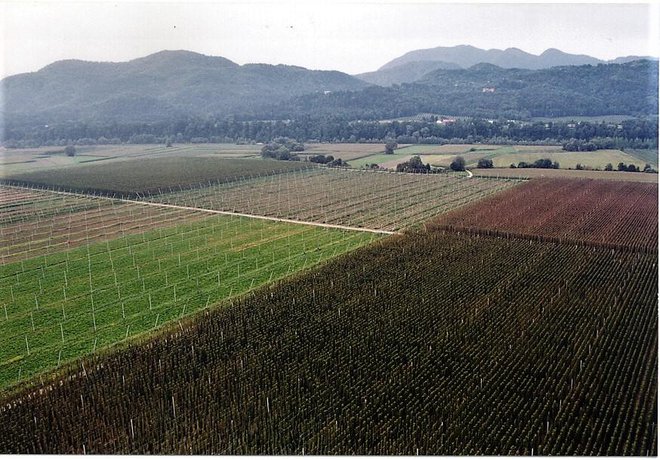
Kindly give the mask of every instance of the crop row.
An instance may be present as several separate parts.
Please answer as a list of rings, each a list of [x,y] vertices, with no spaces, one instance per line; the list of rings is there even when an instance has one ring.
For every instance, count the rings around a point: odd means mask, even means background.
[[[93,198],[79,197],[54,194],[50,192],[3,186],[0,186],[0,228],[16,223],[44,219],[61,214],[66,214],[78,211],[96,208],[110,204],[106,201],[100,201]]]
[[[292,172],[192,189],[148,197],[152,201],[209,209],[238,212],[316,222],[347,225],[386,230],[397,230],[419,224],[436,215],[512,186],[516,182],[485,179],[467,179],[450,175],[422,175],[329,169],[325,168]]]
[[[182,220],[190,221],[209,216],[205,213],[176,209],[121,203],[98,198],[93,208],[86,198],[78,197],[66,197],[70,205],[77,208],[76,199],[84,202],[85,209],[77,211],[67,207],[62,208],[61,200],[49,201],[49,207],[44,209],[44,217],[33,216],[29,219],[26,209],[26,217],[11,223],[0,224],[0,260],[3,265],[10,262],[58,252],[97,241],[109,240],[130,234],[141,233],[153,228],[171,226]]]
[[[8,264],[0,268],[0,385],[6,386],[86,353],[90,353],[206,307],[359,246],[374,239],[376,235],[225,216],[215,216],[157,229]]]
[[[637,250],[658,251],[658,184],[651,184],[610,181],[559,179],[538,179],[456,211],[448,213],[436,219],[428,226],[458,231],[465,230],[489,234],[523,236],[537,236],[558,241],[577,241],[609,247],[633,248]]]
[[[9,176],[3,183],[27,186],[34,186],[86,193],[116,194],[130,197],[134,197],[150,193],[157,193],[201,183],[231,181],[254,176],[273,174],[307,168],[311,166],[302,162],[290,162],[253,159],[223,159],[182,155],[176,155],[170,157],[133,159],[121,161],[103,162],[71,168],[28,172]]]
[[[229,307],[208,312],[144,344],[83,361],[68,375],[6,397],[0,407],[0,453],[67,453],[326,454],[431,454],[657,455],[657,257],[648,253],[429,232],[396,236],[338,258],[316,270],[260,289]]]

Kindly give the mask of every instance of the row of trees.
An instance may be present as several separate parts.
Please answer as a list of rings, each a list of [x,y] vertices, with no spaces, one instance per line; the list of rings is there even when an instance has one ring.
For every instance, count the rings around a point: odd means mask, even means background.
[[[133,143],[148,144],[185,143],[268,143],[282,137],[304,141],[331,142],[387,142],[393,150],[397,144],[493,143],[498,144],[567,144],[568,149],[573,142],[593,143],[598,148],[657,148],[658,127],[657,119],[632,119],[617,123],[595,122],[525,122],[502,119],[490,120],[477,118],[460,119],[448,124],[438,124],[437,116],[415,121],[356,121],[346,117],[307,117],[286,121],[240,121],[235,119],[197,118],[173,122],[121,124],[113,123],[60,123],[28,127],[7,123],[4,131],[0,131],[0,140],[6,147],[37,147],[43,145],[81,145]]]
[[[553,161],[547,158],[543,159],[539,159],[532,163],[521,161],[516,165],[512,163],[510,166],[512,168],[529,168],[552,169],[559,169],[560,165],[557,161]]]
[[[348,163],[340,158],[335,158],[331,155],[326,156],[321,154],[322,155],[315,155],[309,157],[309,161],[314,163],[323,164],[332,167],[347,167]]]

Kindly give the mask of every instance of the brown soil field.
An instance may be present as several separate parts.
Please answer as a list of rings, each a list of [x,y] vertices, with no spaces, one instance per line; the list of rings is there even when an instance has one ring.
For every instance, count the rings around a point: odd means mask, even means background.
[[[137,204],[115,203],[110,200],[57,195],[47,192],[12,189],[0,186],[0,264],[5,264],[38,256],[50,254],[94,242],[111,240],[130,234],[141,233],[151,229],[176,225],[182,219],[189,221],[207,217],[206,213],[186,210],[162,208]],[[41,203],[41,208],[45,211],[40,215],[34,213],[33,203]],[[11,208],[11,218],[3,209]]]
[[[475,176],[525,179],[540,178],[562,178],[593,179],[637,182],[658,183],[658,174],[637,172],[604,171],[582,170],[544,169],[527,168],[523,169],[513,168],[496,168],[492,169],[473,169],[472,171]]]
[[[429,228],[441,228],[457,231],[466,231],[491,235],[532,237],[553,241],[582,242],[607,247],[636,249],[648,251],[658,250],[658,184],[590,180],[552,179],[537,179],[520,186],[486,198],[474,204],[440,216],[429,224]]]

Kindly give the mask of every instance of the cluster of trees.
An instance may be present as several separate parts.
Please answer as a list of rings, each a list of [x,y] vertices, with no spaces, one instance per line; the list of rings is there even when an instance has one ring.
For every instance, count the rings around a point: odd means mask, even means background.
[[[465,171],[466,167],[466,163],[465,159],[461,156],[457,156],[450,164],[450,168],[454,171]]]
[[[539,159],[532,163],[528,163],[523,161],[520,162],[516,165],[512,163],[510,166],[512,168],[530,168],[553,169],[559,169],[560,165],[557,161],[553,162],[552,160],[546,158],[544,159]]]
[[[562,147],[564,151],[573,151],[571,152],[580,151],[594,151],[599,148],[595,142],[572,139],[571,141],[564,143]]]
[[[617,171],[628,172],[640,172],[640,168],[634,164],[630,164],[626,165],[625,163],[621,162],[617,166]],[[651,165],[647,163],[641,172],[651,173],[655,173],[657,172]],[[608,163],[605,168],[605,171],[612,171],[615,169],[611,163]]]
[[[477,167],[481,169],[484,169],[493,168],[493,161],[487,158],[483,158],[478,160]]]
[[[210,118],[190,118],[171,122],[122,124],[114,123],[63,123],[34,126],[18,125],[5,121],[5,130],[0,130],[0,141],[7,147],[38,147],[44,145],[65,146],[69,144],[81,145],[133,143],[145,144],[188,143],[268,143],[280,137],[313,142],[393,142],[400,144],[490,143],[495,144],[561,144],[577,140],[594,143],[599,148],[657,148],[658,128],[657,119],[630,119],[618,123],[596,122],[526,122],[503,119],[488,120],[481,118],[460,119],[448,124],[437,123],[438,118],[434,116],[412,121],[358,121],[338,116],[310,117],[286,121],[264,121]]]
[[[385,154],[394,154],[394,150],[398,147],[398,143],[394,140],[390,139],[388,139],[385,144]]]
[[[300,152],[304,151],[304,145],[296,141],[286,137],[280,137],[275,139],[271,142],[263,146],[261,150],[261,154],[263,158],[268,158],[289,161],[300,161],[300,157],[294,152]]]
[[[396,168],[396,172],[419,173],[428,173],[432,172],[430,164],[424,164],[419,156],[412,156],[408,161],[398,164]]]
[[[321,154],[322,155],[316,155],[309,157],[309,161],[314,163],[323,164],[332,167],[345,167],[349,166],[348,163],[340,158],[335,158],[331,155],[326,156]]]

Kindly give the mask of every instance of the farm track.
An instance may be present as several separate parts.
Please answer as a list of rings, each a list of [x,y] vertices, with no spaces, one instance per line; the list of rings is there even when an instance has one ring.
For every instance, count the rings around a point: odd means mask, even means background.
[[[269,216],[230,211],[225,211],[191,206],[163,203],[153,201],[126,199],[122,198],[99,196],[94,196],[93,199],[106,200],[111,202],[122,203],[166,209],[172,209],[210,214],[252,218],[271,221],[312,226],[335,229],[383,234],[390,235],[396,233],[391,231],[343,225],[291,219]],[[89,195],[79,193],[54,190],[49,190],[46,192],[54,194],[82,198],[90,198]],[[1,186],[4,187],[21,188],[16,186]]]
[[[514,185],[516,181],[503,181],[483,179],[468,180],[464,177],[445,175],[423,175],[366,171],[318,169],[313,171],[296,172],[188,190],[146,198],[149,200],[179,205],[278,217],[300,221],[328,223],[350,227],[369,228],[394,232],[421,224],[441,210],[452,209]]]

